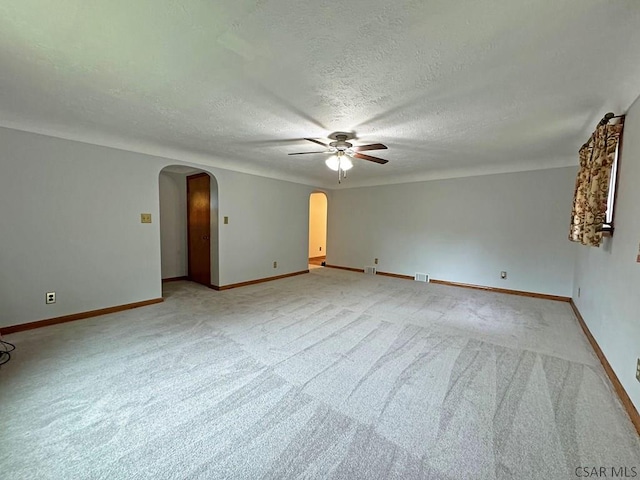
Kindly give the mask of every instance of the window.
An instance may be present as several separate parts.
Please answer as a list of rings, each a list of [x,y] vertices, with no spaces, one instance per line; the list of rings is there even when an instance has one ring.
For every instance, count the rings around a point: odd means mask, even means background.
[[[618,164],[620,148],[620,138],[616,146],[615,154],[610,176],[605,221],[602,227],[601,231],[611,236],[614,230],[614,224],[613,226],[615,207],[616,191],[618,176]]]
[[[616,187],[618,171],[618,161],[620,150],[620,138],[622,133],[624,115],[616,116],[612,113],[607,113],[599,123],[589,139],[579,150],[580,168],[577,175],[571,219],[569,236],[569,240],[589,246],[599,247],[603,236],[611,236],[613,232],[613,217],[615,210]],[[615,119],[620,119],[615,123],[609,123]]]

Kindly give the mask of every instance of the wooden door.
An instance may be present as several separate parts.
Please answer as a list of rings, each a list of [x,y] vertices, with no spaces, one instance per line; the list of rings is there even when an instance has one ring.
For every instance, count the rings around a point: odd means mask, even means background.
[[[187,219],[188,241],[188,275],[190,280],[207,286],[211,286],[210,261],[210,179],[208,174],[203,173],[187,176]]]

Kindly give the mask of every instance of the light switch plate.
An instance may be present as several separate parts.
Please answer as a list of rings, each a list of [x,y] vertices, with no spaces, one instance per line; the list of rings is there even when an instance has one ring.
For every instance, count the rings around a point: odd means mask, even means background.
[[[636,378],[640,383],[640,358],[638,358],[637,363]]]
[[[149,213],[142,213],[141,216],[141,223],[152,223],[152,215]]]
[[[228,216],[224,216],[223,224],[224,222],[224,224],[228,224],[229,222],[229,218]]]

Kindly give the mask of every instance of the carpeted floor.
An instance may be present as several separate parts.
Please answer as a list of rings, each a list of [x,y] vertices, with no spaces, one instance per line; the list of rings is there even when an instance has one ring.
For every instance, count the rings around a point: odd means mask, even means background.
[[[17,347],[11,362],[0,369],[0,476],[9,479],[259,479],[550,479],[574,479],[578,467],[635,467],[640,474],[640,441],[581,331],[568,304],[319,268],[308,274],[220,293],[188,282],[166,283],[165,303],[125,312],[7,336]]]

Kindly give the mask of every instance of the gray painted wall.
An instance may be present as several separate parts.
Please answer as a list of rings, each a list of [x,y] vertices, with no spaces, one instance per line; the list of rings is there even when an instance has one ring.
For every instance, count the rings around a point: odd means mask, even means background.
[[[566,168],[453,179],[332,191],[330,201],[327,258],[329,264],[361,268],[365,265],[373,265],[374,258],[379,258],[378,270],[408,275],[423,271],[436,279],[564,296],[570,296],[572,291],[575,246],[567,240],[568,228],[576,168]],[[506,281],[500,278],[500,271],[508,271]]]
[[[178,161],[8,129],[0,128],[0,325],[1,327],[161,297],[161,264],[159,206],[159,172],[167,165],[186,164]],[[220,285],[224,285],[304,270],[307,266],[308,232],[308,199],[313,187],[214,168],[198,167],[215,175],[219,194],[219,216],[230,216],[230,223],[219,229]],[[57,304],[46,305],[44,300],[46,291],[57,291]],[[140,224],[140,213],[152,213],[153,224]],[[278,269],[272,267],[272,261],[278,261]]]
[[[640,358],[640,263],[636,262],[640,241],[640,101],[636,100],[626,117],[619,168],[619,180],[614,220],[615,226],[614,236],[605,240],[599,248],[580,246],[576,263],[573,299],[592,333],[637,409],[640,410],[640,384],[635,377],[637,359]]]
[[[158,183],[158,159],[128,152],[0,128],[0,246],[0,326],[17,324],[161,297]],[[57,292],[57,304],[45,305],[45,294],[48,290]],[[140,213],[152,213],[153,224],[141,224]]]
[[[308,256],[309,195],[314,189],[309,186],[211,168],[218,182],[219,194],[219,227],[220,271],[221,285],[225,285],[305,270],[308,268]],[[222,220],[225,216],[229,216],[229,224],[224,224]],[[279,266],[274,269],[272,265],[275,260]]]
[[[184,174],[168,172],[160,172],[159,179],[160,216],[161,252],[161,264],[162,278],[172,278],[186,276],[188,272],[187,257],[187,224],[186,179]]]

